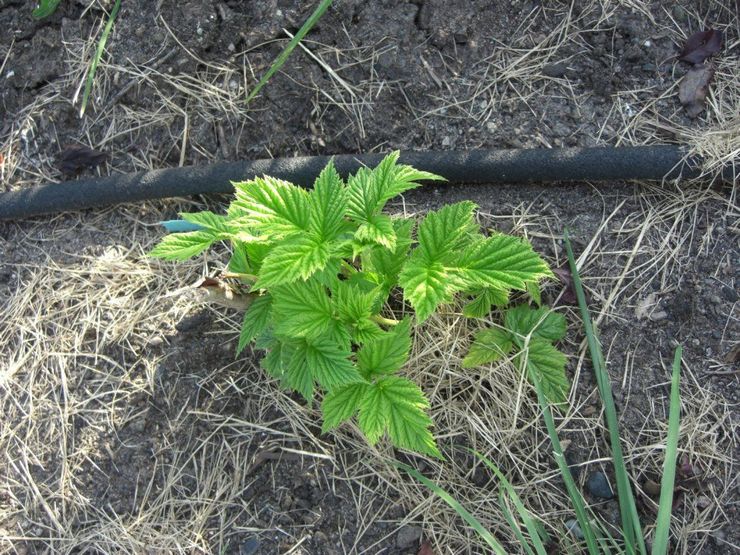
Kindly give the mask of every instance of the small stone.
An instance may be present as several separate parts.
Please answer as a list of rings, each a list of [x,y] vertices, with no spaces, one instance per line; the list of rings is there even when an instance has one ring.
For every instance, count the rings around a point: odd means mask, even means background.
[[[260,542],[254,537],[251,537],[246,540],[240,544],[239,551],[239,555],[252,555],[257,552],[257,551],[260,546]]]
[[[735,289],[731,287],[727,286],[723,286],[721,289],[722,296],[728,301],[733,303],[738,301],[738,295]]]
[[[571,519],[565,522],[565,526],[566,530],[574,535],[578,539],[584,539],[584,535],[576,519]]]
[[[718,305],[722,304],[722,299],[717,295],[711,295],[710,297],[710,301],[714,304]]]
[[[665,310],[658,310],[660,311],[655,311],[650,314],[649,319],[652,321],[660,321],[665,319],[669,316]]]
[[[417,545],[422,535],[422,529],[417,526],[406,525],[399,529],[396,539],[396,544],[399,549],[408,549]]]
[[[711,501],[707,496],[702,495],[697,498],[697,503],[696,501],[697,506],[700,510],[704,510],[711,506],[712,502]]]
[[[451,140],[449,136],[445,136],[442,141],[442,146],[445,147],[449,147],[451,144]]]
[[[544,66],[542,70],[543,75],[553,78],[558,78],[562,77],[566,74],[567,68],[566,64],[560,63],[553,64],[549,64]]]
[[[605,474],[600,471],[596,471],[589,476],[586,485],[587,489],[593,496],[604,499],[610,499],[614,498],[614,493]]]
[[[652,497],[656,497],[660,495],[661,487],[658,483],[650,479],[645,482],[644,487],[645,491]]]
[[[227,47],[227,49],[230,51],[228,52],[233,52],[237,49],[236,48],[234,44],[235,43],[229,43]]]

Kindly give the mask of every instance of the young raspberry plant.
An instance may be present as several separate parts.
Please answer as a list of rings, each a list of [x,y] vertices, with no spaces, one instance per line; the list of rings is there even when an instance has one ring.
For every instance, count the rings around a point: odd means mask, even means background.
[[[236,194],[225,215],[204,212],[181,215],[196,231],[166,235],[150,254],[168,260],[182,260],[198,255],[215,242],[229,241],[233,249],[227,273],[240,279],[249,289],[250,304],[244,316],[236,354],[251,343],[265,353],[260,362],[265,371],[309,401],[320,391],[324,432],[356,416],[359,427],[372,445],[386,435],[394,446],[441,458],[441,454],[430,430],[429,403],[420,387],[402,374],[411,352],[413,330],[458,295],[468,300],[463,314],[474,319],[489,315],[493,306],[507,305],[512,289],[527,292],[538,298],[538,281],[553,274],[525,240],[497,233],[485,237],[475,219],[476,204],[465,200],[428,213],[417,226],[415,219],[384,214],[386,202],[426,181],[438,181],[444,178],[398,163],[399,152],[393,152],[374,169],[363,168],[344,182],[331,162],[318,177],[310,191],[268,176],[234,184]],[[550,343],[562,336],[562,322],[545,308],[531,309],[525,305],[506,312],[505,330],[480,331],[465,362],[466,367],[487,364],[515,349],[527,372],[538,372],[539,380],[551,385],[553,400],[561,401],[567,386],[563,358]]]

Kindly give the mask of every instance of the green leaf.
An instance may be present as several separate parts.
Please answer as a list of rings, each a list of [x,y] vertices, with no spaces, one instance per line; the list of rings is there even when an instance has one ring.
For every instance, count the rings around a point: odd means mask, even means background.
[[[396,151],[386,156],[373,171],[363,167],[353,176],[349,178],[347,186],[348,192],[348,212],[350,216],[359,222],[367,222],[375,214],[381,212],[388,200],[406,191],[420,186],[418,180],[444,180],[440,176],[417,170],[409,166],[396,164],[400,153]]]
[[[306,360],[313,378],[329,391],[337,386],[362,381],[358,371],[349,359],[351,353],[349,349],[344,349],[330,338],[318,338],[306,342]]]
[[[460,279],[466,284],[466,288],[485,287],[525,290],[528,282],[552,275],[547,265],[528,243],[516,237],[499,234],[490,237],[477,240],[464,251],[456,271]]]
[[[309,226],[310,208],[309,195],[305,190],[287,182],[266,176],[262,178],[256,178],[252,181],[235,183],[236,198],[232,204],[236,210],[251,222],[253,229],[269,237],[277,238],[307,231]]]
[[[355,232],[355,239],[363,243],[373,243],[392,250],[396,248],[396,235],[392,220],[389,216],[382,214],[374,214],[368,217],[367,221],[361,224]]]
[[[252,273],[259,273],[263,262],[272,249],[272,245],[268,242],[264,242],[262,243],[245,243],[245,247],[249,264],[252,269]]]
[[[284,375],[285,369],[282,360],[283,349],[284,343],[274,338],[273,338],[265,344],[259,346],[267,350],[266,354],[260,361],[261,366],[270,376],[280,379],[284,379]]]
[[[238,274],[252,274],[252,269],[249,264],[245,243],[235,240],[233,243],[233,251],[228,266],[229,271]]]
[[[45,18],[53,14],[56,10],[61,0],[40,0],[37,7],[32,11],[33,18],[41,19]]]
[[[542,303],[541,296],[541,292],[538,281],[531,281],[526,283],[526,288],[527,292],[535,304],[539,307]]]
[[[243,319],[236,353],[237,357],[247,345],[267,328],[271,314],[272,302],[272,297],[268,294],[255,298],[245,313]]]
[[[414,253],[419,252],[426,263],[443,262],[448,263],[458,257],[460,250],[466,248],[476,235],[478,228],[474,218],[474,212],[477,207],[473,202],[464,201],[458,203],[447,205],[436,211],[428,213],[420,225],[418,232],[418,246]]]
[[[164,236],[160,242],[150,251],[149,255],[153,257],[169,260],[176,260],[183,261],[195,256],[203,252],[214,242],[218,240],[218,237],[213,235],[209,230],[198,231],[172,234]]]
[[[374,445],[386,431],[395,446],[436,457],[442,458],[429,428],[433,424],[426,412],[429,404],[420,388],[415,384],[407,379],[394,376],[384,376],[370,386],[360,404],[358,424],[370,443]]]
[[[307,354],[308,346],[305,340],[285,342],[282,351],[281,356],[285,382],[288,387],[298,392],[310,403],[313,397],[314,383],[313,374],[307,359]]]
[[[508,330],[523,337],[530,335],[554,342],[562,339],[566,335],[567,329],[566,319],[562,314],[554,312],[547,307],[543,307],[535,309],[525,305],[519,305],[506,311],[505,320],[505,325]]]
[[[341,178],[334,167],[333,162],[329,162],[314,183],[314,187],[310,195],[310,216],[309,225],[311,230],[323,241],[330,241],[338,237],[346,228],[344,219],[347,208],[346,190]]]
[[[230,225],[230,221],[226,216],[218,215],[209,211],[203,211],[192,213],[180,213],[180,217],[185,221],[199,226],[214,233],[222,238],[227,238],[234,233],[234,228]]]
[[[320,238],[312,234],[290,236],[270,252],[263,261],[258,280],[255,284],[255,288],[269,288],[279,285],[291,283],[299,279],[305,280],[318,271],[324,268],[330,259],[330,249],[327,243],[322,242]]]
[[[363,346],[357,353],[357,363],[362,375],[367,378],[379,375],[394,373],[402,367],[408,359],[411,346],[410,330],[411,326],[411,320],[406,318],[379,338]]]
[[[418,238],[419,244],[405,263],[399,277],[399,283],[403,289],[406,300],[410,302],[417,314],[420,323],[437,309],[440,304],[451,301],[453,293],[461,288],[455,269],[460,254],[475,235],[477,228],[473,215],[476,205],[468,200],[456,204],[448,205],[435,212],[430,212],[419,226]]]
[[[407,258],[411,243],[411,233],[415,222],[411,219],[395,219],[393,223],[396,240],[396,245],[394,250],[389,250],[385,248],[377,248],[371,249],[368,255],[363,258],[363,269],[380,274],[382,275],[385,289],[388,290],[395,286],[398,280],[398,276]]]
[[[301,337],[314,338],[326,333],[333,321],[333,310],[331,302],[324,286],[314,280],[299,282],[274,288],[272,292],[273,298],[273,320],[275,324],[275,333],[289,337]]]
[[[566,356],[555,348],[548,340],[541,338],[534,338],[529,341],[526,351],[516,356],[519,361],[526,360],[528,373],[536,373],[544,395],[550,403],[562,403],[566,401],[569,388],[569,382],[565,370]]]
[[[470,368],[496,361],[509,354],[513,347],[513,341],[511,335],[508,331],[498,328],[487,328],[478,331],[467,355],[463,360],[462,365],[465,368]]]
[[[322,404],[323,419],[322,432],[326,432],[337,427],[338,425],[354,416],[358,409],[362,400],[370,386],[367,383],[359,382],[357,383],[351,383],[336,387],[327,393]]]
[[[509,300],[509,291],[500,289],[490,288],[486,288],[475,293],[475,298],[463,308],[463,316],[470,318],[482,318],[486,316],[491,312],[492,306],[505,306]]]
[[[399,278],[399,284],[403,289],[404,297],[412,306],[416,313],[419,323],[423,322],[436,310],[439,305],[450,301],[452,297],[452,291],[450,287],[450,278],[442,264],[438,262],[428,263],[413,255],[404,266]]]
[[[370,320],[376,306],[379,293],[377,288],[368,292],[364,291],[356,284],[346,281],[337,281],[333,289],[332,299],[340,320],[350,328],[352,339],[359,344],[373,339],[382,335],[383,333],[376,323]]]

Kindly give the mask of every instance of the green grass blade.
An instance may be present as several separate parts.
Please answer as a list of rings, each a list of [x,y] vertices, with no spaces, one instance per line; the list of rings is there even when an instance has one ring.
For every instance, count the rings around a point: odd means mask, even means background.
[[[499,489],[499,505],[504,516],[507,522],[514,533],[521,547],[523,548],[527,555],[535,555],[535,553],[530,546],[529,543],[522,532],[519,525],[514,518],[507,504],[506,495],[503,489]]]
[[[498,555],[506,555],[506,551],[500,543],[495,538],[480,522],[446,491],[424,476],[415,469],[402,463],[394,462],[395,465],[404,470],[432,491],[454,509],[457,513],[467,524],[471,526],[493,551]]]
[[[524,506],[520,498],[511,484],[497,466],[482,454],[474,450],[468,450],[472,453],[493,472],[502,484],[502,488],[512,501],[531,538],[531,542],[538,554],[542,555],[546,555],[547,552],[542,542],[540,530],[529,512]],[[516,533],[519,540],[528,552],[532,552],[515,524],[503,498],[501,498],[500,503],[507,519],[511,518],[510,524]]]
[[[640,553],[646,555],[646,550],[640,522],[621,447],[617,414],[609,380],[600,346],[594,330],[586,302],[584,292],[567,230],[565,230],[564,237],[573,283],[580,310],[582,320],[602,402],[604,406],[609,434],[617,486],[617,491],[625,545],[625,549],[628,554]]]
[[[579,525],[583,533],[590,555],[600,555],[597,540],[582,496],[576,485],[564,456],[550,406],[544,394],[539,378],[532,372],[532,377],[549,436],[553,447],[553,454],[569,495]]]
[[[672,373],[669,415],[669,422],[666,453],[661,484],[661,489],[654,542],[652,548],[651,555],[663,555],[667,554],[672,509],[674,484],[676,469],[677,450],[680,424],[680,393],[679,389],[682,348],[679,344],[675,352]]]
[[[246,98],[246,103],[249,103],[269,80],[284,64],[294,49],[324,14],[331,4],[333,0],[322,0],[314,11],[304,23],[282,52],[278,56],[268,70],[263,76],[255,87]]]
[[[93,57],[87,77],[80,110],[80,118],[84,115],[93,84],[94,78],[98,64],[103,54],[108,37],[111,31],[115,19],[120,8],[121,0],[116,0],[97,46],[95,54]]]

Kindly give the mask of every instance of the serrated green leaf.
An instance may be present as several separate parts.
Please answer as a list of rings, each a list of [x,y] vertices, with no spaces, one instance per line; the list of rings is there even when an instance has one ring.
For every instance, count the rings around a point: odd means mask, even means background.
[[[260,348],[264,348],[267,352],[260,362],[261,367],[271,376],[282,380],[284,377],[284,368],[282,362],[282,357],[283,343],[275,338],[273,338],[268,341],[260,345]]]
[[[373,339],[382,335],[382,330],[371,319],[380,290],[363,291],[358,285],[348,281],[337,281],[333,289],[332,300],[341,321],[348,326],[353,340],[359,344]]]
[[[303,337],[312,338],[317,337],[327,332],[333,321],[333,310],[331,302],[324,286],[313,279],[306,282],[299,282],[274,288],[272,292],[273,298],[273,320],[275,324],[275,333],[289,337]]]
[[[565,317],[561,313],[554,312],[547,307],[543,307],[535,309],[524,304],[515,307],[506,311],[505,320],[505,325],[507,329],[520,336],[525,337],[532,334],[532,337],[539,337],[553,342],[561,340],[566,335],[567,329],[567,325]]]
[[[562,403],[566,401],[569,388],[569,382],[565,370],[567,360],[566,356],[555,348],[548,340],[541,338],[532,338],[528,343],[526,351],[516,356],[519,361],[526,360],[528,373],[536,372],[545,397],[552,403]]]
[[[328,392],[324,398],[322,405],[323,420],[322,429],[324,433],[335,428],[343,422],[353,417],[358,410],[362,400],[370,386],[367,383],[360,382],[356,383],[351,383],[337,387]]]
[[[350,324],[368,317],[372,314],[372,311],[378,292],[377,290],[369,291],[364,291],[357,285],[347,281],[339,281],[333,290],[332,299],[335,307],[341,320]]]
[[[452,296],[451,281],[443,265],[439,262],[429,263],[421,259],[422,257],[413,255],[404,266],[399,278],[399,285],[403,288],[404,298],[414,307],[419,323],[423,322],[436,310],[439,305],[450,301]]]
[[[440,454],[429,428],[432,422],[426,411],[429,404],[423,393],[417,385],[407,379],[394,376],[384,376],[370,386],[360,403],[358,422],[361,429],[371,444],[375,444],[386,431],[395,446],[441,458]]]
[[[303,340],[287,342],[283,346],[281,356],[284,373],[284,381],[288,387],[298,392],[310,403],[313,397],[314,385],[314,380],[312,372],[307,359],[307,343]]]
[[[164,236],[160,242],[150,251],[149,256],[170,260],[174,260],[183,261],[193,257],[203,252],[214,242],[218,240],[218,237],[213,235],[209,230],[198,231],[172,234]]]
[[[245,243],[245,246],[249,265],[252,269],[252,274],[258,274],[264,260],[271,251],[273,245],[267,241],[262,243]]]
[[[181,218],[188,223],[197,225],[206,230],[210,231],[214,234],[222,238],[227,238],[235,232],[234,228],[231,226],[230,221],[226,216],[218,215],[210,211],[202,211],[193,213],[180,213]]]
[[[373,243],[392,250],[396,248],[396,235],[392,220],[389,216],[382,214],[373,214],[367,218],[367,221],[363,222],[357,229],[354,236],[358,241],[364,244]]]
[[[348,194],[348,214],[359,222],[367,222],[373,215],[382,211],[388,200],[406,191],[420,186],[418,180],[444,180],[440,176],[417,170],[408,166],[396,164],[400,153],[396,151],[386,156],[373,171],[363,167],[353,176],[349,178],[347,186]]]
[[[500,289],[512,289],[525,290],[528,282],[552,275],[547,265],[528,243],[516,237],[498,234],[491,237],[477,240],[464,251],[457,267],[456,274],[465,284],[466,289],[478,287],[490,287]]]
[[[290,236],[272,250],[264,259],[259,274],[258,279],[254,287],[258,289],[262,288],[266,289],[279,285],[291,283],[300,279],[306,280],[316,272],[324,268],[329,260],[330,256],[330,247],[318,237],[312,234]]]
[[[246,346],[255,338],[264,332],[268,325],[271,313],[272,303],[272,297],[268,294],[255,298],[244,314],[236,355],[238,356]]]
[[[505,290],[490,288],[486,288],[475,293],[475,298],[463,307],[463,316],[470,318],[482,318],[486,316],[491,312],[492,306],[505,306],[509,300],[509,292]]]
[[[510,333],[506,330],[495,328],[486,328],[477,332],[468,352],[462,363],[463,368],[471,368],[494,362],[509,354],[513,347],[513,340]]]
[[[318,338],[306,342],[306,360],[314,380],[318,382],[321,386],[330,391],[337,386],[362,381],[357,369],[349,359],[352,352],[348,349],[344,349],[331,339],[327,338]]]
[[[357,353],[357,364],[362,375],[366,378],[370,378],[374,376],[394,373],[404,365],[408,359],[411,346],[410,327],[412,322],[407,317],[379,338],[363,346]]]
[[[437,211],[429,212],[419,226],[418,235],[418,245],[414,252],[419,252],[422,256],[424,261],[429,263],[442,262],[448,264],[459,255],[461,249],[465,249],[476,236],[478,228],[474,218],[474,212],[477,207],[473,202],[464,201],[458,203],[447,205]]]
[[[247,249],[244,243],[240,241],[232,241],[233,247],[232,254],[228,266],[229,271],[238,274],[252,274],[252,269],[249,264],[247,253]]]
[[[399,277],[399,284],[403,289],[406,300],[411,303],[421,323],[436,310],[439,305],[450,301],[454,293],[462,287],[457,277],[456,265],[461,253],[475,236],[477,228],[473,215],[476,205],[468,200],[459,203],[448,205],[437,211],[428,214],[419,226],[418,237],[419,244],[405,263]]]
[[[526,283],[526,288],[527,292],[532,300],[539,307],[542,303],[541,296],[541,292],[538,281],[531,281]]]
[[[236,198],[231,205],[243,218],[248,218],[253,229],[269,237],[278,238],[293,234],[307,231],[309,226],[310,210],[309,195],[305,190],[285,181],[266,176],[262,178],[256,178],[251,181],[234,183]]]
[[[314,187],[310,195],[310,216],[309,225],[311,230],[322,240],[327,242],[336,239],[346,228],[344,219],[347,208],[346,191],[343,183],[332,162],[329,162],[314,183]]]
[[[398,276],[407,258],[411,243],[411,233],[415,222],[411,219],[397,219],[393,221],[394,230],[396,237],[396,245],[394,250],[390,251],[384,248],[375,248],[370,250],[367,256],[363,258],[363,269],[376,273],[381,275],[383,279],[377,283],[383,283],[386,290],[389,290],[397,284]]]

